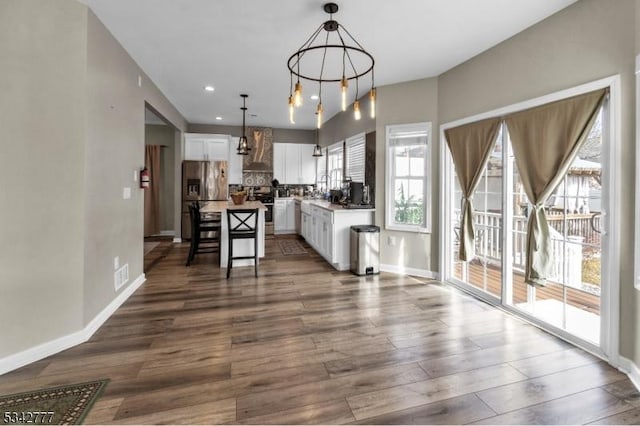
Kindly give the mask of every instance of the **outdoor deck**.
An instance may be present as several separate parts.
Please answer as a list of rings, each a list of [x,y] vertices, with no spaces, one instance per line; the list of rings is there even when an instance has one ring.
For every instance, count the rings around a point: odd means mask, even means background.
[[[468,269],[467,282],[477,287],[484,289],[484,275],[486,270],[486,291],[496,296],[500,296],[501,290],[501,272],[499,267],[490,263],[484,265],[477,261],[473,261],[468,264]],[[594,314],[599,315],[600,311],[600,298],[595,295],[569,287],[565,287],[567,295],[567,303],[574,307]],[[524,281],[524,274],[514,271],[513,278],[513,304],[525,303],[527,300],[527,285]],[[557,284],[551,283],[544,287],[536,289],[536,300],[547,300],[549,299],[563,301],[563,286]],[[454,277],[461,278],[461,268],[462,264],[458,262],[455,266]]]

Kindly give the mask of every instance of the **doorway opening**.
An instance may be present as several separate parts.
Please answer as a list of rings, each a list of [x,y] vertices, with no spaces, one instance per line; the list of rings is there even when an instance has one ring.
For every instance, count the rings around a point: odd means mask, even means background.
[[[144,271],[147,272],[170,248],[175,235],[174,216],[175,205],[174,201],[175,185],[175,129],[171,126],[156,112],[146,105],[145,110],[145,157],[144,165],[150,177],[149,187],[144,189]]]

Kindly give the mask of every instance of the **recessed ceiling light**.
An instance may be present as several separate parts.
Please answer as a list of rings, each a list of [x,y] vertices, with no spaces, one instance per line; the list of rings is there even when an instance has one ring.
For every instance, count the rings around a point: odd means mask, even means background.
[[[218,120],[222,120],[222,117],[218,116],[216,116],[215,119]]]
[[[209,85],[208,85],[204,87],[204,90],[209,92],[213,92],[215,90],[213,86]]]
[[[315,94],[314,94],[310,96],[310,99],[313,100],[318,100],[319,98],[319,96]]]

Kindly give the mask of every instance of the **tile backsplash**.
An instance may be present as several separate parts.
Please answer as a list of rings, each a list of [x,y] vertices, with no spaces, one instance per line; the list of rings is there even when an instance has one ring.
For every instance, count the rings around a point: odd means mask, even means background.
[[[271,186],[271,182],[273,179],[273,172],[263,172],[253,171],[251,172],[243,172],[243,179],[242,181],[244,186]]]

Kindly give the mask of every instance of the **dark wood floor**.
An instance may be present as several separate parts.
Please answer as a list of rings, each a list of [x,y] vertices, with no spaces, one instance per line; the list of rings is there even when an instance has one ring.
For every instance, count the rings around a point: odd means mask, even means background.
[[[184,267],[187,245],[175,245],[147,270],[147,282],[99,329],[89,342],[0,377],[0,395],[105,377],[112,380],[85,422],[105,424],[193,423],[282,424],[442,424],[487,423],[491,424],[640,423],[640,396],[625,376],[598,359],[519,320],[438,283],[384,273],[379,276],[363,278],[333,270],[305,244],[308,254],[284,256],[273,238],[267,241],[267,256],[260,266],[260,278],[253,278],[253,268],[234,268],[229,282],[213,263],[213,255],[200,256],[192,267]]]

